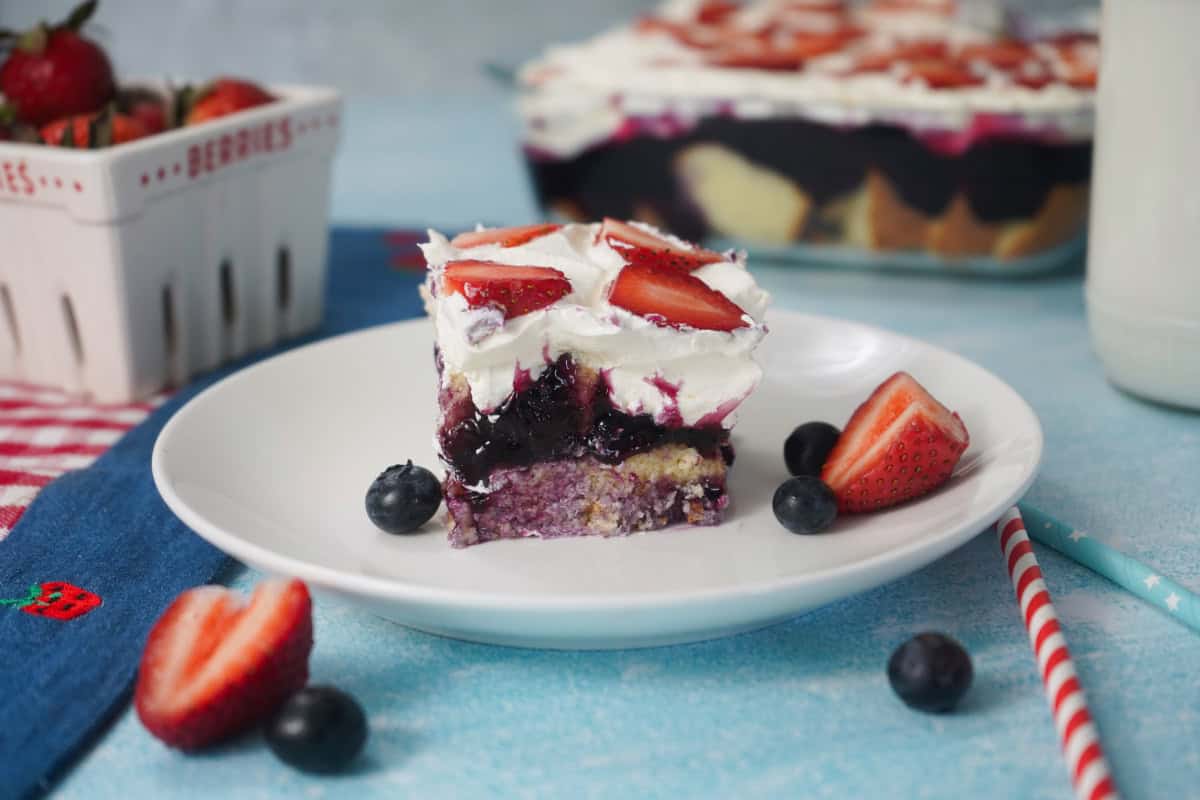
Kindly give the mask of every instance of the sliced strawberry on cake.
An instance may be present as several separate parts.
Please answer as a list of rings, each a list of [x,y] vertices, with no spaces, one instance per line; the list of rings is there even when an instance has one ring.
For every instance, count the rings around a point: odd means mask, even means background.
[[[820,476],[836,496],[839,511],[846,513],[874,511],[896,505],[929,493],[947,481],[969,443],[969,435],[961,419],[938,401],[907,372],[898,372],[880,385],[854,413],[825,462]]]
[[[551,223],[542,223],[522,226],[485,229],[461,233],[455,236],[451,241],[452,246],[462,249],[467,249],[487,245],[497,245],[503,248],[515,247],[558,230],[562,226]]]
[[[652,320],[657,324],[679,328],[687,327],[707,330],[730,331],[748,325],[745,312],[721,293],[711,288],[695,276],[679,271],[658,269],[641,264],[630,264],[623,269],[614,283],[609,296],[609,303]]]
[[[690,272],[706,265],[723,261],[725,257],[719,253],[692,245],[686,245],[649,232],[643,227],[609,218],[605,218],[597,234],[596,242],[604,242],[621,254],[627,264],[657,267]]]
[[[308,659],[313,643],[311,600],[306,586],[298,580],[269,580],[259,584],[248,601],[236,592],[217,586],[204,586],[184,592],[172,603],[151,629],[142,658],[134,697],[135,709],[144,726],[167,745],[183,749],[201,748],[241,732],[274,712],[287,698],[307,683]]]
[[[470,308],[495,307],[502,309],[505,320],[524,315],[552,304],[568,294],[572,286],[561,271],[547,267],[502,265],[490,262],[465,260],[448,263],[445,267],[443,288],[448,293],[462,295]]]
[[[907,62],[905,66],[906,81],[920,81],[932,89],[952,89],[979,85],[984,82],[983,78],[976,74],[964,63],[947,58],[931,58],[927,59],[918,59]]]

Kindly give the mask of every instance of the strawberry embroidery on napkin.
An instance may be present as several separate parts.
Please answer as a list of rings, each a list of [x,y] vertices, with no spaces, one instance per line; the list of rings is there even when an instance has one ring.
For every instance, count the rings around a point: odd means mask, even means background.
[[[101,597],[87,590],[62,581],[56,581],[48,583],[31,585],[25,597],[9,599],[0,599],[0,606],[13,606],[28,614],[65,621],[85,615],[103,603]]]

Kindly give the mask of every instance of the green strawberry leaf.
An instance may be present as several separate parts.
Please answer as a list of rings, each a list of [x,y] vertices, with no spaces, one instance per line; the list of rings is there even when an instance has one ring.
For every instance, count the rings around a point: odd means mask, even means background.
[[[88,143],[89,149],[99,149],[111,146],[113,142],[113,106],[109,104],[90,120],[88,130]]]
[[[85,23],[92,17],[96,10],[98,5],[98,0],[87,0],[74,8],[67,18],[60,26],[74,31],[80,30]]]
[[[173,89],[170,99],[170,113],[168,122],[170,129],[179,128],[184,126],[197,98],[196,89],[189,84]]]

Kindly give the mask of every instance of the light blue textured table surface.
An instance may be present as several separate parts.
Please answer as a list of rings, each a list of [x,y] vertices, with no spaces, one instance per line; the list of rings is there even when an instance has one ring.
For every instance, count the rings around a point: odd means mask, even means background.
[[[309,779],[284,767],[254,738],[205,756],[184,757],[164,749],[127,713],[60,786],[61,795],[92,800],[138,797],[592,797],[1069,798],[1071,793],[1042,690],[992,533],[906,579],[770,629],[717,642],[649,651],[574,653],[520,651],[455,642],[405,630],[327,597],[317,603],[313,680],[336,683],[357,695],[369,712],[372,736],[362,768],[339,778]],[[1200,416],[1149,405],[1110,389],[1088,345],[1079,275],[1006,283],[757,266],[755,272],[783,307],[865,321],[923,338],[972,358],[1013,385],[1034,406],[1046,431],[1046,460],[1028,501],[1154,565],[1196,591],[1200,586]],[[1200,638],[1158,611],[1042,547],[1038,552],[1118,780],[1126,798],[1200,798]],[[522,222],[535,216],[502,95],[352,102],[337,172],[334,212],[338,222],[463,226],[478,220]],[[975,659],[976,683],[959,714],[935,717],[909,712],[890,693],[883,669],[894,646],[921,629],[945,630],[963,641]],[[249,586],[258,576],[242,571],[230,576],[235,585]]]

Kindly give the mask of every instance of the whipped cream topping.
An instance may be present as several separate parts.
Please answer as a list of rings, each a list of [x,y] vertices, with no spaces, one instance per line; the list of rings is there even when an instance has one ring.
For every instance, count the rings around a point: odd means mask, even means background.
[[[971,61],[968,68],[983,81],[977,85],[945,89],[932,87],[898,65],[886,71],[854,73],[856,56],[887,52],[899,42],[930,37],[954,47],[995,42],[994,21],[922,11],[884,11],[866,8],[852,12],[848,19],[865,33],[843,50],[807,59],[802,70],[782,72],[712,65],[704,48],[687,45],[667,30],[626,25],[581,43],[554,46],[520,71],[524,92],[518,104],[526,124],[525,143],[537,151],[565,158],[618,133],[628,116],[668,116],[684,127],[716,112],[746,118],[797,116],[837,125],[894,124],[915,130],[955,131],[969,128],[977,115],[1005,116],[1012,130],[1076,141],[1092,138],[1094,89],[1075,87],[1061,79],[1069,67],[1060,50],[1046,43],[1033,45],[1039,62],[1049,68],[1048,84],[1035,89],[982,61]],[[754,31],[779,10],[779,0],[758,0],[734,14],[727,24],[731,30]],[[827,33],[832,17],[827,13],[799,11],[788,18],[789,24],[814,33]],[[699,0],[677,0],[664,4],[657,18],[681,23],[695,18]],[[1098,58],[1095,45],[1076,47],[1077,58]]]
[[[721,292],[745,312],[746,325],[731,332],[665,326],[608,303],[608,289],[626,262],[607,242],[595,242],[599,224],[570,224],[519,246],[484,245],[467,249],[455,248],[446,237],[431,229],[428,243],[421,245],[429,270],[425,286],[426,305],[435,325],[437,343],[443,363],[443,382],[458,373],[466,378],[475,406],[484,413],[494,412],[513,392],[518,375],[527,370],[532,380],[563,353],[600,372],[607,383],[613,405],[628,414],[651,414],[660,425],[734,424],[733,410],[758,384],[762,371],[751,355],[767,331],[763,317],[770,298],[745,268],[745,253],[730,251],[722,261],[706,265],[692,273],[711,288]],[[489,307],[471,309],[462,294],[441,292],[444,265],[457,260],[475,260],[507,265],[551,267],[563,273],[571,283],[571,292],[548,307],[505,321],[500,310]],[[642,223],[630,223],[687,248],[692,246]]]

